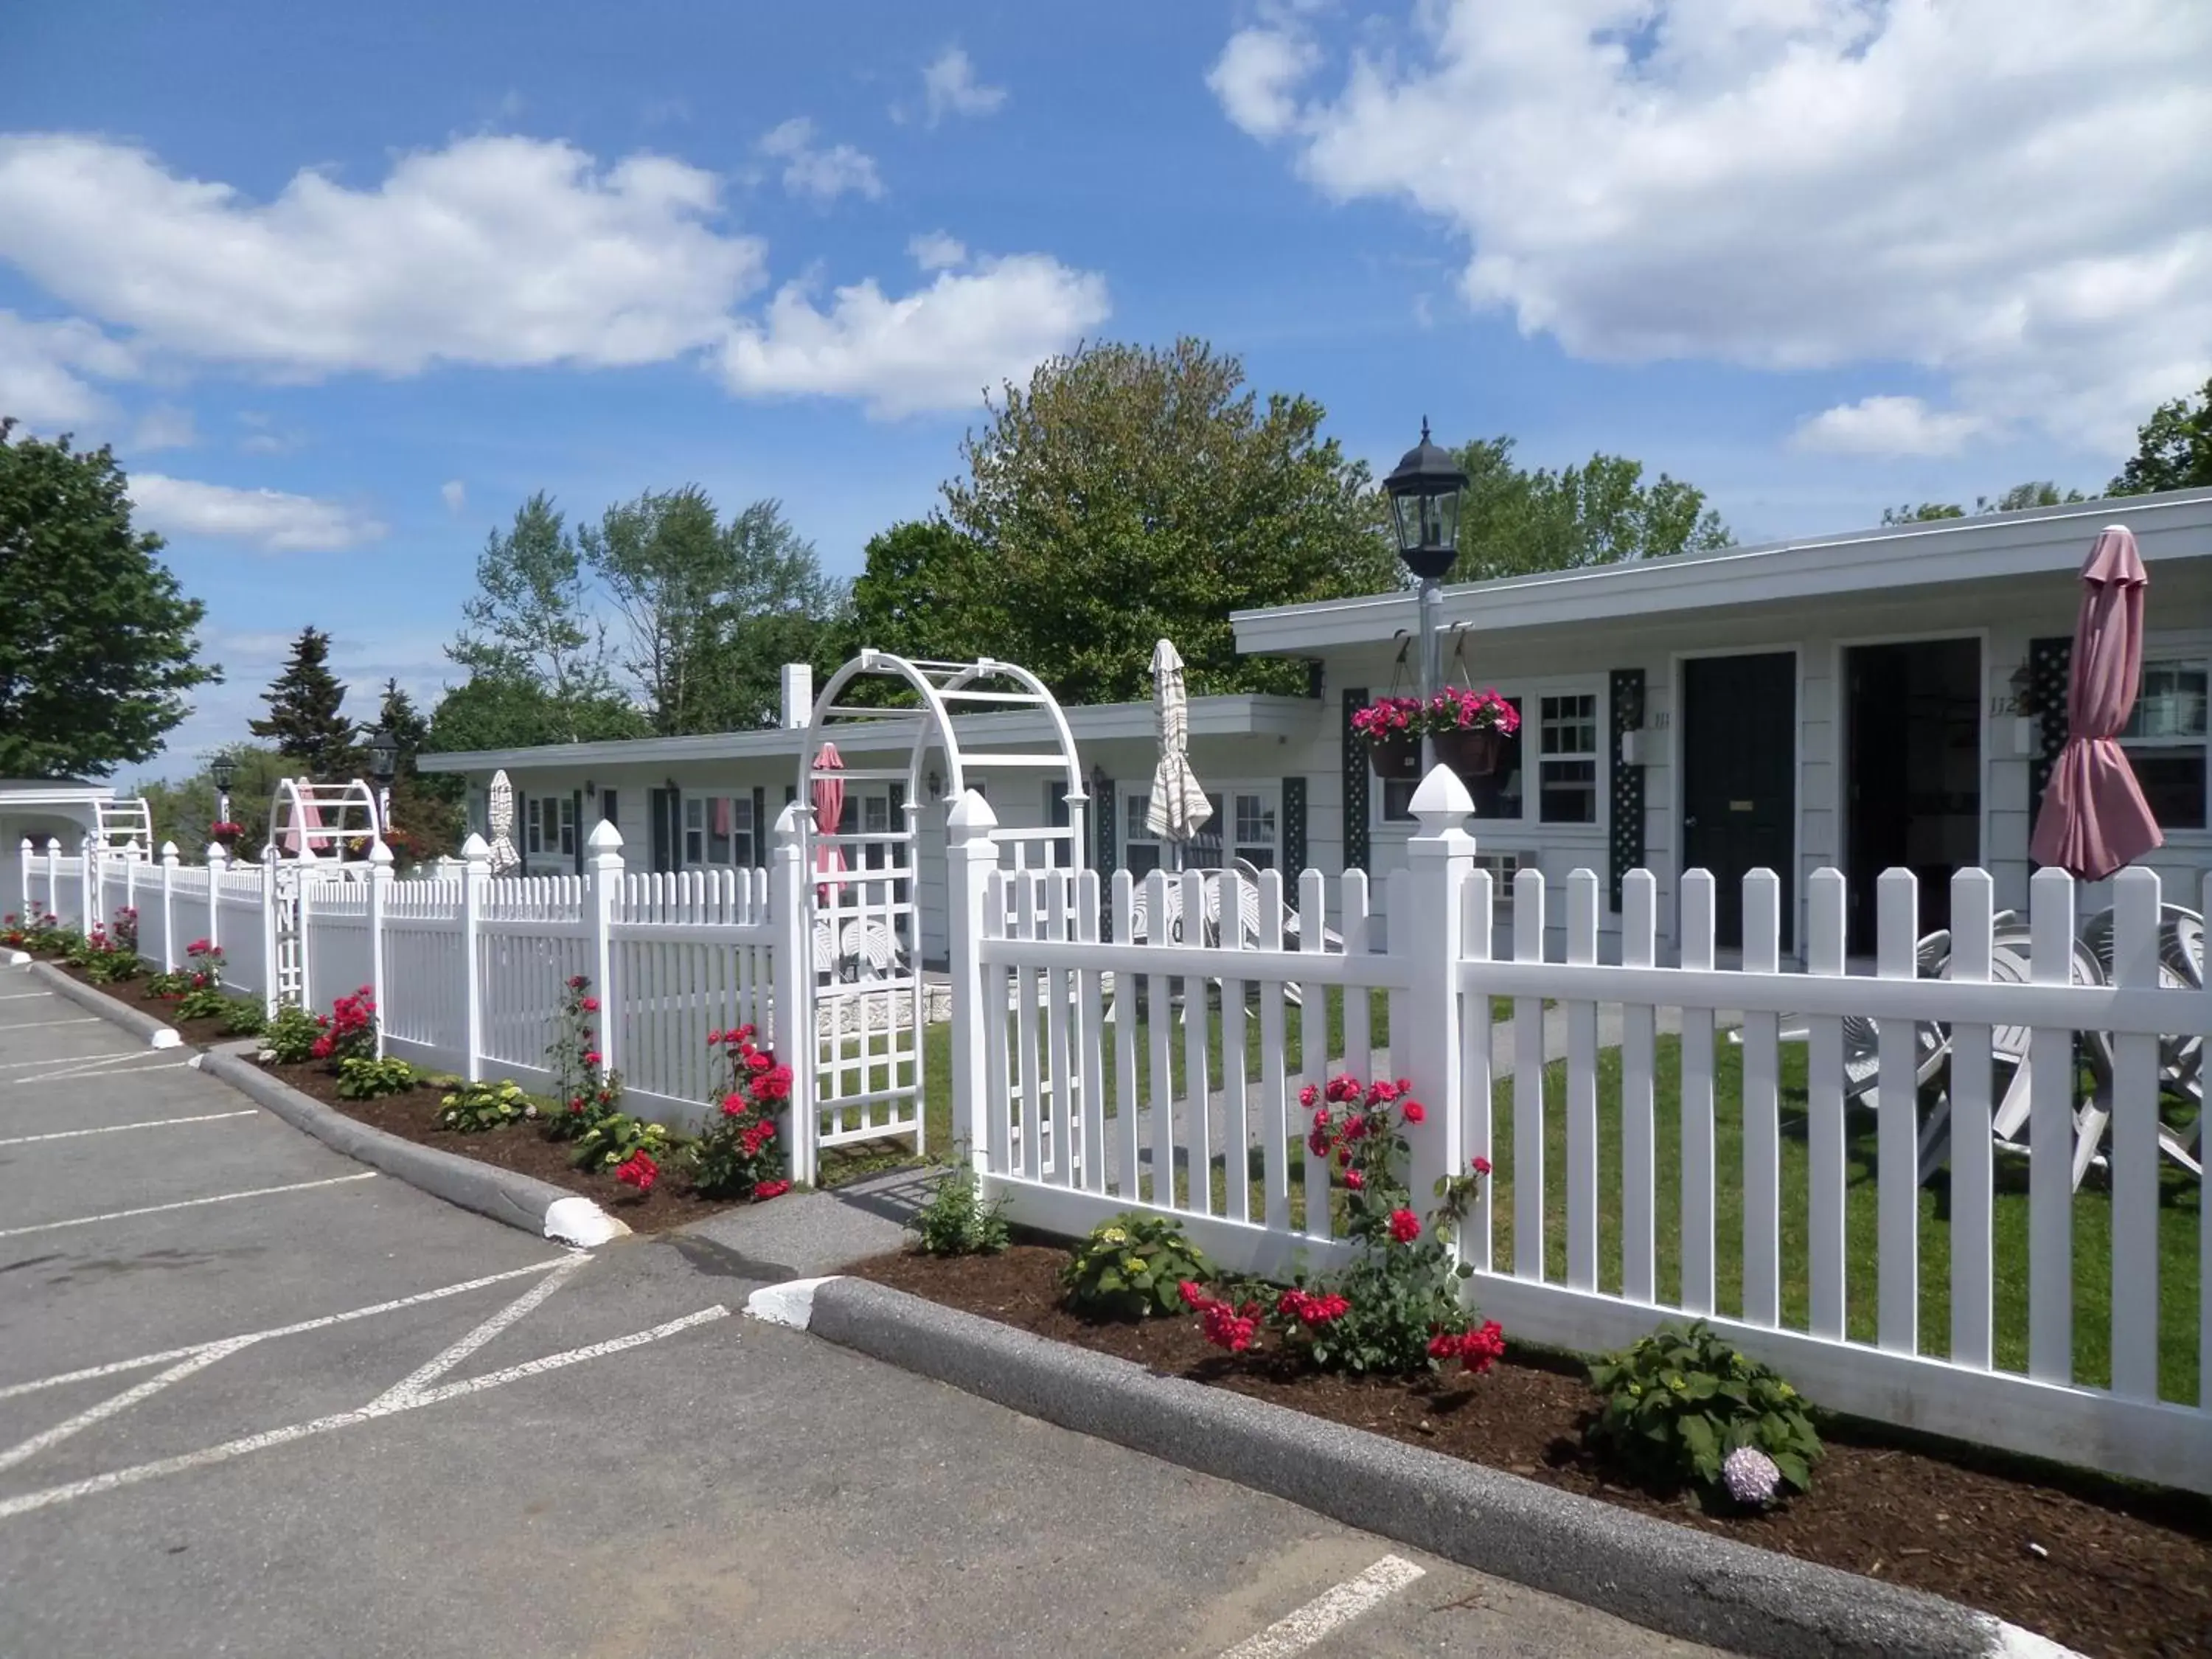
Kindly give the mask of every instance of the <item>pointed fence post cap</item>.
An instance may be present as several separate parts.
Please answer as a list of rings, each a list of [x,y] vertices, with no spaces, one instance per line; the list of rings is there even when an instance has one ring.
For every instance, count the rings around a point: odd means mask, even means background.
[[[161,846],[160,855],[164,862],[171,862],[178,860],[180,856],[179,850],[173,841],[167,841]]]
[[[463,844],[462,852],[465,860],[471,865],[479,865],[489,867],[491,860],[491,848],[480,834],[472,831]]]
[[[222,866],[228,862],[229,855],[225,848],[219,842],[210,842],[203,856],[210,866]]]
[[[802,833],[802,813],[811,814],[811,807],[795,798],[784,805],[775,820],[775,830],[777,840],[795,839]]]
[[[586,850],[595,854],[619,854],[624,842],[613,822],[602,818],[591,830],[586,839]]]
[[[395,864],[395,858],[390,848],[380,837],[373,842],[368,855],[368,861],[374,866],[388,869]]]
[[[947,821],[948,830],[964,838],[995,829],[999,822],[988,800],[980,792],[971,788],[964,792],[948,813]]]
[[[1418,787],[1408,804],[1424,834],[1433,834],[1460,827],[1462,822],[1474,812],[1474,802],[1464,783],[1450,768],[1440,763],[1433,767]]]

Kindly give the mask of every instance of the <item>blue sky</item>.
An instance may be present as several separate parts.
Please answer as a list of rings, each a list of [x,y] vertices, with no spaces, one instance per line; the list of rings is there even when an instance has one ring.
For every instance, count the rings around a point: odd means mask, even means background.
[[[985,386],[1086,337],[1161,342],[1192,331],[1243,356],[1255,385],[1316,396],[1350,450],[1388,467],[1427,414],[1442,436],[1514,434],[1527,460],[1559,465],[1604,448],[1701,484],[1743,539],[1852,527],[1907,498],[1967,499],[2033,476],[2094,489],[2112,474],[2149,406],[2212,375],[2212,11],[2192,0],[2114,0],[2091,19],[2064,0],[1440,0],[1370,9],[1304,0],[1237,6],[398,4],[338,9],[107,4],[94,31],[64,8],[17,9],[0,62],[0,410],[116,446],[227,670],[157,771],[236,733],[294,630],[325,625],[357,684],[392,674],[433,695],[483,536],[536,488],[583,516],[644,489],[698,482],[727,507],[772,495],[840,574],[877,529],[928,510]]]

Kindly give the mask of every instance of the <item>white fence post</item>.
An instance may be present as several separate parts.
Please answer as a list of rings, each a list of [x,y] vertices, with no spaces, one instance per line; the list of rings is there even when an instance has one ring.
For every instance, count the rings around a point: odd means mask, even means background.
[[[35,909],[32,902],[32,862],[36,848],[28,836],[21,839],[19,849],[19,876],[21,892],[19,919],[26,928],[34,926],[42,911]]]
[[[592,981],[603,1011],[598,1041],[605,1069],[611,1073],[623,1062],[617,1048],[623,1021],[617,1016],[617,988],[612,981],[614,959],[611,927],[625,867],[620,833],[614,823],[603,818],[591,831],[586,840],[589,884],[586,900],[592,955]]]
[[[179,866],[180,856],[175,843],[172,841],[163,842],[161,849],[161,966],[164,972],[173,971],[178,964],[174,938],[173,893],[175,872]]]
[[[486,888],[490,878],[491,853],[488,842],[473,832],[464,844],[462,934],[465,1047],[465,1077],[472,1083],[482,1079],[484,1042],[483,1027],[483,993],[481,981],[482,927]]]
[[[80,873],[81,908],[77,921],[77,930],[88,936],[99,913],[101,877],[99,840],[89,833],[82,840]]]
[[[988,1149],[979,1131],[991,1106],[985,1097],[987,1017],[980,950],[984,927],[989,877],[998,866],[998,848],[992,836],[998,820],[983,796],[970,789],[952,807],[947,817],[951,1122],[951,1139],[978,1171],[988,1169]],[[1134,999],[1121,998],[1121,1019],[1134,1022]],[[1133,1102],[1125,1094],[1121,1110],[1133,1125],[1136,1115]],[[1117,934],[1117,942],[1127,942],[1126,932]],[[1103,1161],[1103,1146],[1094,1154]],[[1086,1158],[1095,1156],[1086,1146]]]
[[[1394,946],[1403,933],[1411,966],[1407,1030],[1394,1019],[1391,1045],[1425,1111],[1422,1122],[1408,1127],[1411,1191],[1416,1211],[1426,1211],[1438,1180],[1464,1173],[1460,1027],[1464,887],[1474,866],[1475,840],[1462,826],[1474,808],[1467,787],[1451,769],[1438,764],[1421,783],[1410,803],[1419,827],[1407,843],[1413,896],[1410,916],[1390,915]],[[1447,1244],[1457,1250],[1455,1230]]]
[[[221,882],[230,864],[229,854],[221,843],[211,842],[204,853],[208,873],[208,924],[205,937],[211,950],[222,950],[221,902]]]
[[[371,872],[366,908],[372,994],[377,1013],[374,1025],[377,1058],[386,1057],[386,1030],[387,1024],[387,983],[384,923],[389,886],[394,877],[394,856],[388,846],[378,838],[368,852]]]
[[[132,910],[134,921],[143,921],[138,915],[137,874],[141,866],[148,859],[148,850],[134,839],[126,845],[124,856],[124,895],[122,908]]]
[[[772,1048],[781,1062],[791,1067],[792,1079],[785,1130],[791,1155],[791,1179],[811,1183],[816,1178],[816,1108],[817,1049],[811,1018],[813,956],[802,847],[801,805],[795,801],[785,807],[776,821],[771,872],[771,913],[778,930],[773,959]]]

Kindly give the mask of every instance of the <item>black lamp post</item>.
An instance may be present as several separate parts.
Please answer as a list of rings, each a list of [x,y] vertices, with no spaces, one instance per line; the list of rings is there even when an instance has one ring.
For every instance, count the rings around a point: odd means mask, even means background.
[[[368,734],[366,747],[372,773],[378,784],[378,834],[380,838],[390,826],[390,786],[396,774],[398,750],[398,741],[386,727],[380,726]]]
[[[218,753],[209,763],[210,778],[219,793],[216,817],[219,823],[228,823],[230,819],[228,793],[235,781],[236,763],[234,757],[227,753]]]
[[[1400,557],[1418,581],[1420,696],[1425,705],[1437,690],[1442,670],[1438,655],[1440,584],[1455,561],[1461,501],[1468,479],[1449,453],[1433,444],[1425,416],[1419,441],[1383,482],[1390,500]],[[1431,745],[1423,738],[1423,773],[1434,763]]]

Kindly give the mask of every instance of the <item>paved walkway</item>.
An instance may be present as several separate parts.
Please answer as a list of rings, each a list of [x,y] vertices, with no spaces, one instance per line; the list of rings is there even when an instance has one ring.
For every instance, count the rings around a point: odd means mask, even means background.
[[[471,1656],[1157,1656],[1660,1655],[1698,1652],[1583,1608],[1416,1555],[1277,1500],[1033,1420],[806,1336],[733,1316],[757,1284],[874,1250],[895,1232],[884,1192],[811,1196],[732,1213],[692,1233],[574,1254],[445,1205],[339,1158],[166,1052],[149,1052],[16,973],[0,969],[0,1653],[59,1659],[262,1654],[356,1659]]]

